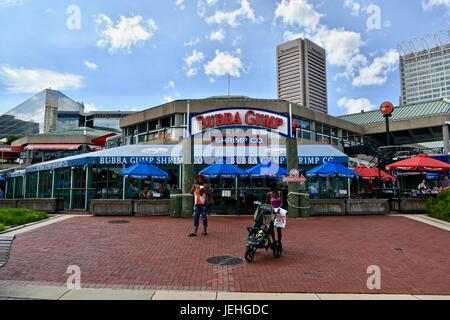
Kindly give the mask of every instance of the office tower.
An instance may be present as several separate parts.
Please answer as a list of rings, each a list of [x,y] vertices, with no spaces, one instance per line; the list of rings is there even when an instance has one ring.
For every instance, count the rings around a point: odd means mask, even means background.
[[[307,39],[298,39],[282,44],[277,47],[277,74],[278,98],[302,105],[320,112],[328,113],[327,83],[326,66],[326,51],[318,45]]]
[[[401,91],[401,105],[420,103],[445,98],[450,98],[450,30],[445,32],[441,32],[431,35],[406,42],[399,45],[400,57]]]

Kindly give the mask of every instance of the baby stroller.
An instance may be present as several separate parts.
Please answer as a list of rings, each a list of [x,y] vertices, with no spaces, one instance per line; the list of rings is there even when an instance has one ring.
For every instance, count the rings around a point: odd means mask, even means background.
[[[276,242],[274,241],[275,237],[275,230],[274,226],[276,215],[271,205],[264,204],[260,204],[255,213],[255,222],[254,226],[248,228],[249,233],[247,241],[247,247],[245,255],[245,259],[249,263],[253,261],[257,249],[265,249],[267,252],[270,248],[272,250],[275,258],[280,258],[282,253],[282,245],[280,241]]]

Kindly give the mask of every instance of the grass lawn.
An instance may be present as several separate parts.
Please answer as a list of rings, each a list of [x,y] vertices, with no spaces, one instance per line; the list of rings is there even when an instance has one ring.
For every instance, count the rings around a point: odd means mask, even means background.
[[[48,218],[48,214],[43,212],[27,210],[28,209],[2,209],[0,212],[0,232],[5,230],[7,226],[8,227],[13,227],[35,222],[46,219]]]

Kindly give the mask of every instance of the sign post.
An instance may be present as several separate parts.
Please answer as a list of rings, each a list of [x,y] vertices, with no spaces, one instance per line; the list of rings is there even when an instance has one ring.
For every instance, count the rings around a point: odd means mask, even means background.
[[[286,141],[286,147],[288,162],[288,171],[290,175],[293,180],[288,181],[288,194],[294,193],[298,193],[300,189],[300,185],[298,179],[294,179],[299,177],[299,173],[298,169],[299,163],[298,158],[297,143],[297,139],[289,138]],[[290,217],[298,218],[302,216],[299,208],[300,206],[300,200],[296,197],[293,201],[289,201],[295,206],[288,206],[288,212]]]

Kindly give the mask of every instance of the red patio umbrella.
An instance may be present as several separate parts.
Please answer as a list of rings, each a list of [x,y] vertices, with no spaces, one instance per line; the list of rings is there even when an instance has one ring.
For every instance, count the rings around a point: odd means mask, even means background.
[[[353,170],[363,179],[368,180],[379,180],[381,176],[381,181],[395,181],[394,177],[381,170],[380,169],[375,167],[371,168],[366,167],[365,165],[362,165],[358,167]]]
[[[394,170],[416,172],[446,172],[450,171],[450,164],[433,159],[429,155],[423,154],[416,157],[400,161],[390,165],[385,168],[388,170]]]

